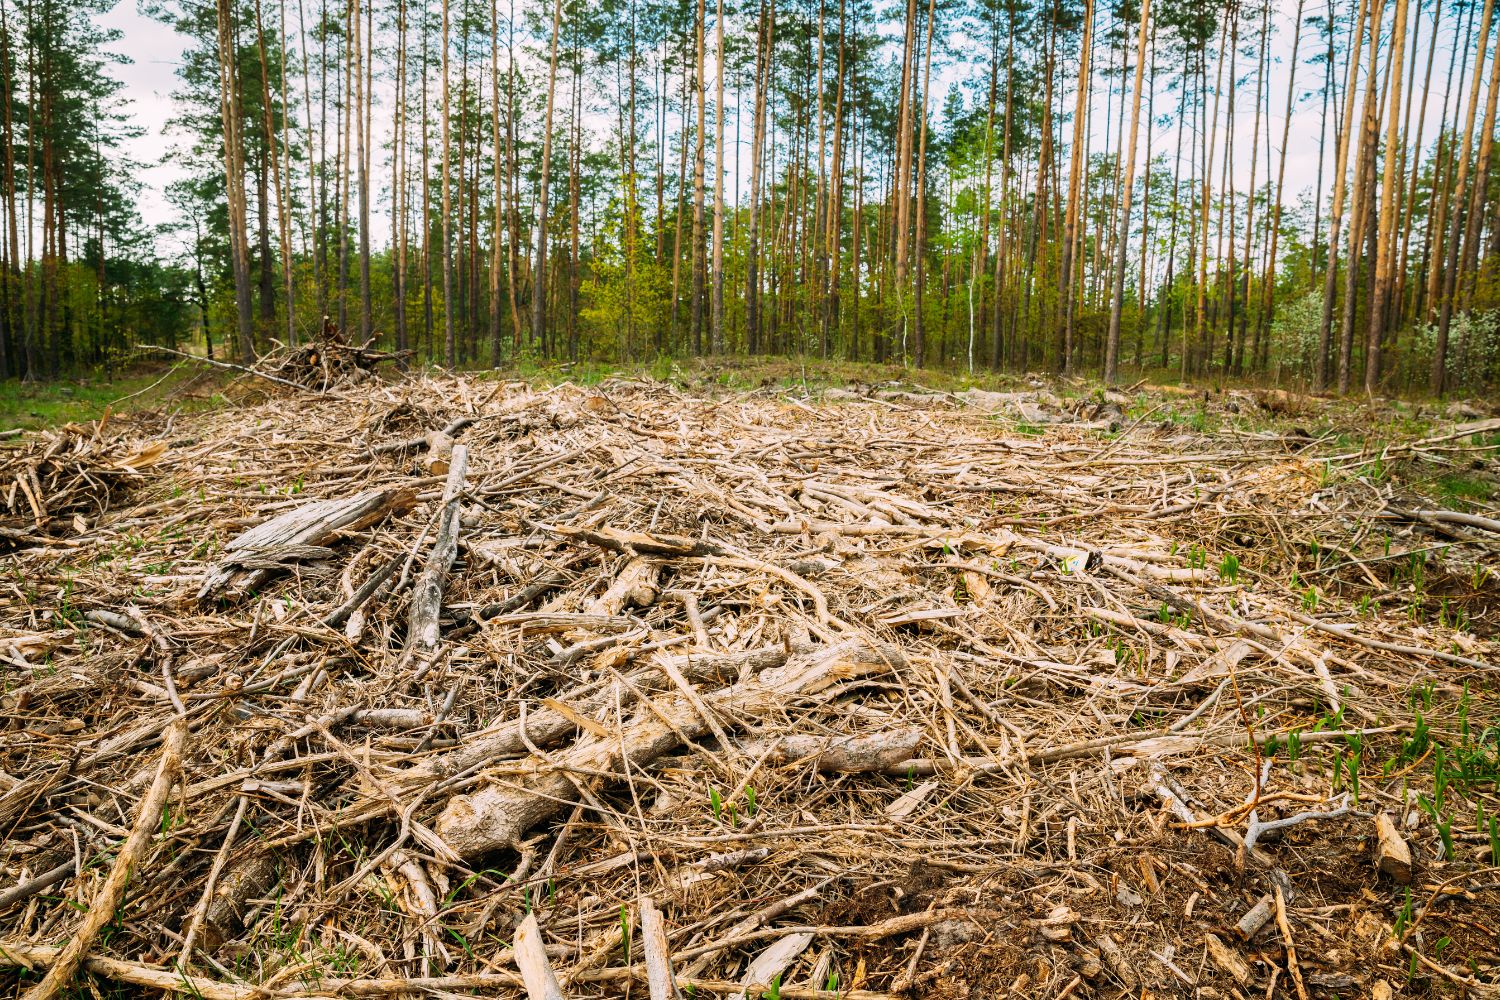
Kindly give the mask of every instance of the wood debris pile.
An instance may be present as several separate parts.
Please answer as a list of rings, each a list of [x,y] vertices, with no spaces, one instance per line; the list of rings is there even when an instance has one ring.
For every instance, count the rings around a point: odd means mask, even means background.
[[[1010,418],[944,393],[809,398],[772,387],[737,395],[626,381],[545,389],[462,377],[423,377],[345,394],[277,390],[261,403],[180,418],[168,443],[152,420],[110,422],[89,446],[34,436],[4,460],[24,517],[0,592],[5,728],[0,750],[0,973],[46,997],[78,976],[217,1000],[342,995],[673,996],[673,988],[743,997],[1372,995],[1411,982],[1440,994],[1478,993],[1500,980],[1494,925],[1500,890],[1486,817],[1499,817],[1494,579],[1494,535],[1477,525],[1399,517],[1366,448],[1279,430],[1207,432],[1162,419],[1170,400],[1128,396],[1112,410],[1020,399],[1058,419]],[[82,453],[116,456],[132,478],[128,504],[94,505],[64,547],[31,520],[63,516],[97,475],[57,464]],[[1386,452],[1493,460],[1485,427],[1395,442]],[[1425,591],[1403,590],[1419,557],[1385,558],[1420,549]]]
[[[256,371],[280,380],[323,390],[352,383],[361,383],[373,378],[382,362],[403,363],[413,355],[410,350],[391,352],[374,349],[375,337],[363,344],[353,344],[331,319],[325,317],[322,330],[309,342],[293,346],[285,346],[263,357],[256,365]]]
[[[103,438],[101,428],[67,425],[59,429],[42,432],[20,441],[20,446],[0,451],[0,553],[67,537],[85,529],[89,520],[109,512],[132,488],[144,482],[147,474],[168,453],[165,441],[125,442]]]

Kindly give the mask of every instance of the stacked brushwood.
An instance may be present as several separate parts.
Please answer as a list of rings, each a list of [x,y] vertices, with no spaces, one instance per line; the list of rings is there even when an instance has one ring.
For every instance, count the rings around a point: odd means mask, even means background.
[[[168,454],[166,441],[126,442],[104,438],[98,425],[69,425],[28,436],[0,452],[0,552],[33,545],[42,545],[77,534],[129,497],[133,489],[145,482],[150,470]]]
[[[325,317],[321,330],[311,340],[297,345],[280,346],[260,359],[255,366],[256,371],[286,381],[324,390],[350,383],[362,383],[374,377],[382,363],[404,364],[412,355],[411,350],[385,351],[373,348],[377,338],[373,337],[361,344],[352,343],[335,322]]]
[[[1065,384],[990,394],[941,394],[910,384],[814,396],[769,385],[741,394],[619,379],[588,388],[422,375],[333,393],[342,373],[389,360],[327,338],[269,362],[278,383],[246,405],[162,421],[138,417],[26,437],[4,457],[7,570],[0,587],[0,978],[38,1000],[88,981],[221,1000],[331,996],[841,996],[1374,995],[1409,976],[1434,994],[1491,989],[1500,963],[1489,927],[1500,900],[1489,839],[1470,834],[1496,802],[1495,604],[1486,513],[1393,493],[1369,468],[1408,455],[1494,463],[1496,421],[1395,438],[1382,452],[1272,426],[1199,429],[1166,418],[1179,398],[1146,390],[1069,403]],[[1400,588],[1418,556],[1444,615]]]

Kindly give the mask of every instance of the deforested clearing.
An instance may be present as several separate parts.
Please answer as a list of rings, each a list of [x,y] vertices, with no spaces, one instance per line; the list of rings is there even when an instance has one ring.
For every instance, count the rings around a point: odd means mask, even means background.
[[[1065,380],[947,393],[911,383],[831,387],[796,377],[739,391],[703,378],[615,378],[593,385],[334,372],[297,358],[226,390],[233,404],[201,413],[144,413],[14,436],[0,444],[0,657],[5,675],[0,771],[0,977],[36,1000],[92,983],[111,996],[172,993],[222,1000],[316,996],[993,997],[1494,995],[1499,981],[1500,843],[1496,478],[1500,420],[1493,412],[1334,403],[1282,392],[1096,388]]]

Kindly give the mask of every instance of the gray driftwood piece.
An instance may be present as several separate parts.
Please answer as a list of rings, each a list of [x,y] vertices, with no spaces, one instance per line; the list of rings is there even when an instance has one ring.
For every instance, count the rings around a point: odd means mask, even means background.
[[[655,699],[626,719],[613,739],[598,738],[589,733],[573,745],[543,757],[536,755],[506,764],[503,781],[452,798],[436,820],[435,831],[460,857],[475,858],[497,848],[514,847],[529,828],[577,800],[579,793],[573,773],[617,773],[626,758],[633,768],[642,768],[681,745],[682,740],[699,738],[711,730],[703,709],[732,718],[758,718],[789,701],[817,694],[835,685],[901,668],[906,662],[899,650],[850,640],[806,654],[795,653],[783,663],[718,690],[694,698],[683,694]]]
[[[381,520],[394,510],[408,510],[415,502],[415,494],[407,488],[382,488],[363,492],[351,496],[314,502],[297,507],[247,530],[226,545],[223,557],[206,575],[197,596],[200,601],[226,590],[232,596],[238,596],[261,584],[278,570],[272,566],[284,565],[288,557],[309,552],[310,546],[323,546],[334,540],[340,532],[357,531]]]
[[[843,735],[831,736],[800,734],[789,734],[750,741],[741,748],[754,758],[769,750],[774,758],[783,763],[812,762],[818,771],[825,773],[851,773],[882,772],[901,763],[914,755],[924,735],[923,731],[914,727],[900,727],[892,729],[854,736]]]
[[[410,606],[407,648],[422,655],[437,649],[440,637],[440,620],[443,592],[447,577],[457,554],[461,509],[459,501],[467,469],[467,448],[457,444],[453,449],[439,511],[439,524],[435,540],[422,570],[414,584]]]

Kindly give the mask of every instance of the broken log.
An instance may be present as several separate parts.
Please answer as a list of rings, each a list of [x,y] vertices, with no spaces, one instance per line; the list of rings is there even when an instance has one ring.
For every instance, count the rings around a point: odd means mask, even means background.
[[[459,445],[453,447],[451,464],[439,508],[439,527],[424,567],[414,583],[410,606],[407,639],[407,650],[420,655],[429,654],[437,648],[440,637],[440,621],[443,593],[449,571],[456,557],[461,509],[458,501],[467,471],[467,447]]]
[[[535,913],[531,911],[517,928],[514,938],[514,959],[524,981],[529,1000],[563,1000],[563,993],[545,951]]]
[[[667,940],[663,916],[650,896],[642,895],[639,904],[641,933],[647,973],[647,983],[650,1000],[679,1000],[681,994],[676,985],[671,966],[669,945]]]
[[[903,727],[857,736],[821,736],[794,734],[752,741],[744,748],[750,756],[757,757],[770,750],[771,759],[786,764],[811,762],[819,772],[848,774],[887,771],[914,755],[923,738],[923,731],[915,727]]]
[[[228,596],[237,597],[260,585],[276,571],[270,564],[280,554],[307,546],[326,546],[343,533],[357,531],[376,523],[392,513],[408,511],[415,502],[415,494],[407,488],[383,488],[363,492],[353,496],[319,501],[297,507],[247,530],[226,545],[222,560],[208,572],[197,594],[197,599],[202,601],[224,591]],[[246,561],[256,564],[247,568]]]
[[[452,799],[436,820],[435,832],[462,857],[474,858],[496,849],[516,846],[526,831],[577,800],[579,793],[570,773],[614,773],[627,759],[631,768],[640,768],[680,746],[683,739],[699,738],[711,728],[693,700],[681,694],[645,705],[626,721],[615,739],[601,739],[590,734],[570,747],[544,758],[533,755],[504,769],[503,782]],[[852,641],[790,657],[782,666],[770,668],[739,683],[701,696],[710,709],[722,709],[725,717],[758,717],[795,697],[815,694],[838,682],[883,673],[905,662],[899,650]]]
[[[658,597],[661,566],[657,561],[637,557],[629,560],[604,593],[589,604],[586,613],[592,615],[617,616],[627,607],[646,607],[654,603]]]
[[[178,778],[187,732],[186,723],[175,720],[166,730],[155,777],[141,800],[134,823],[114,862],[112,869],[90,904],[80,924],[40,982],[25,993],[24,1000],[49,1000],[70,983],[100,931],[115,919],[134,869],[144,857],[151,844],[170,790]]]
[[[1376,816],[1376,866],[1382,872],[1390,876],[1399,884],[1409,884],[1412,876],[1412,857],[1409,846],[1389,813],[1381,812]]]

